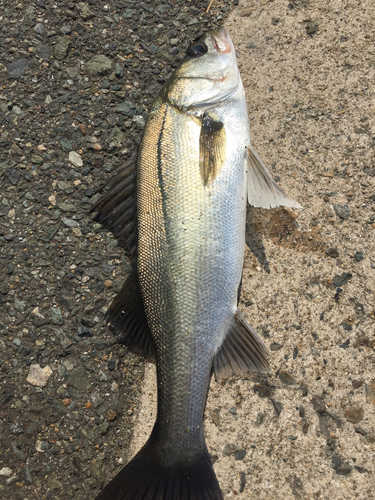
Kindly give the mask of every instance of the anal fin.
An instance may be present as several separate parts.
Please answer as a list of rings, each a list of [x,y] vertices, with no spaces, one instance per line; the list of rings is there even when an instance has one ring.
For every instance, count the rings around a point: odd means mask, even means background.
[[[271,372],[269,363],[267,350],[263,343],[251,327],[245,320],[240,312],[237,309],[232,326],[214,358],[214,367],[215,373],[219,378],[226,377],[234,373],[241,373],[250,371],[267,372]]]
[[[138,279],[136,270],[133,270],[126,280],[121,290],[110,305],[107,313],[112,331],[119,336],[119,342],[127,346],[131,351],[144,356],[148,361],[155,361],[155,349],[154,342],[147,324],[143,303],[139,287]]]

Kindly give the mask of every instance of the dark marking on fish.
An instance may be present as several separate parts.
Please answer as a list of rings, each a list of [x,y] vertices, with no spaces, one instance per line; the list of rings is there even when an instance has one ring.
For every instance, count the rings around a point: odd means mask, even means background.
[[[203,185],[206,187],[211,183],[213,183],[224,164],[226,156],[226,138],[225,129],[223,123],[218,119],[206,112],[203,116],[202,125],[200,135],[199,154],[200,168]]]

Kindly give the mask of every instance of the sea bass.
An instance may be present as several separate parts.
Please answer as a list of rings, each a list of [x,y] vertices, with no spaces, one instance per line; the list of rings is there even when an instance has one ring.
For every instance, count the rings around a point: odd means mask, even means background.
[[[185,56],[156,99],[150,111],[136,158],[118,168],[108,192],[94,208],[96,220],[112,231],[132,257],[133,270],[109,309],[109,318],[112,328],[130,349],[156,361],[158,396],[157,419],[149,440],[134,458],[100,493],[96,500],[222,500],[222,496],[204,439],[203,416],[212,367],[218,377],[249,371],[269,371],[266,348],[236,308],[241,280],[245,240],[246,203],[265,208],[279,206],[298,207],[273,180],[251,145],[245,95],[232,42],[225,29],[208,32],[189,47]]]

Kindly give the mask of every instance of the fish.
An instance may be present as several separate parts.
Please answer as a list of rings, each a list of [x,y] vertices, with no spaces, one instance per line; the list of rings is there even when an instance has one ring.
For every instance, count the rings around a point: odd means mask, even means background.
[[[93,208],[94,219],[112,232],[131,257],[132,271],[107,311],[111,328],[129,349],[156,363],[157,385],[157,418],[149,439],[138,453],[97,496],[97,500],[222,500],[223,496],[214,471],[205,441],[203,423],[205,405],[212,371],[219,378],[250,371],[269,372],[268,350],[237,308],[244,256],[247,201],[255,207],[300,207],[276,183],[252,147],[245,94],[232,41],[224,28],[207,32],[188,47],[186,54],[163,88],[150,109],[136,156],[115,170],[107,192]]]

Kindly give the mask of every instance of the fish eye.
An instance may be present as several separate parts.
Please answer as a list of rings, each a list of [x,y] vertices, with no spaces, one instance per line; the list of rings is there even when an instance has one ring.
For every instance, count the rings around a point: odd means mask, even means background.
[[[205,43],[203,42],[198,42],[200,43],[195,43],[189,46],[187,50],[187,55],[191,57],[199,57],[207,53],[208,49]]]

